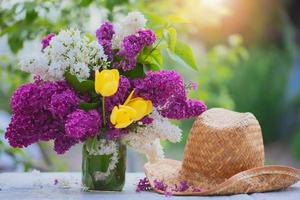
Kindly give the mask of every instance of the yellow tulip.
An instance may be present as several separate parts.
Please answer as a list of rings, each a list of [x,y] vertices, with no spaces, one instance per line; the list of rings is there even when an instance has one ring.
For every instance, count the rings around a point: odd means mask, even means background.
[[[134,91],[133,90],[123,105],[128,106],[136,110],[137,114],[134,120],[137,121],[141,119],[152,112],[152,102],[150,100],[146,100],[140,97],[132,98],[134,93]]]
[[[119,72],[117,69],[107,70],[109,69],[105,69],[100,72],[97,70],[95,73],[95,89],[96,93],[100,94],[105,97],[114,95],[117,91],[118,90],[119,82],[120,77]]]
[[[133,122],[136,117],[137,114],[135,110],[132,108],[128,106],[123,105],[119,105],[114,107],[110,116],[110,120],[111,122],[115,127],[116,128],[124,128],[128,126]]]
[[[130,95],[128,97],[123,105],[115,106],[112,111],[110,118],[111,123],[116,127],[114,128],[124,128],[128,126],[134,122],[135,121],[137,121],[141,119],[152,112],[152,103],[150,100],[146,100],[140,97],[133,98],[134,92],[133,90]]]

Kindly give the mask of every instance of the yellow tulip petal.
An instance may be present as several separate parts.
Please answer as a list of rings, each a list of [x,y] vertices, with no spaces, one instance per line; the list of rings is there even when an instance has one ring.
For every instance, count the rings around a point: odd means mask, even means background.
[[[152,101],[148,100],[147,103],[147,115],[151,113],[153,108],[153,106]]]
[[[146,102],[138,100],[137,101],[133,101],[128,104],[128,106],[129,106],[135,109],[137,113],[136,118],[135,116],[134,120],[139,120],[144,117],[144,115],[147,110],[147,106]]]
[[[115,106],[112,111],[110,116],[110,120],[112,124],[116,124],[117,116],[118,107],[116,106]]]
[[[133,121],[132,120],[125,123],[120,123],[116,124],[115,128],[120,128],[118,129],[123,128],[125,128],[129,126]]]
[[[99,75],[100,74],[98,70],[96,70],[95,73],[95,89],[96,93],[99,93],[100,88],[100,84],[99,79],[100,78]]]
[[[102,85],[101,89],[100,89],[102,96],[106,96],[105,97],[114,95],[116,93],[118,89],[118,83],[115,81],[111,82],[107,82],[107,83]]]
[[[119,109],[124,109],[125,111],[131,119],[132,119],[136,118],[137,114],[137,111],[133,108],[129,106],[122,105],[118,106],[121,108]]]
[[[114,80],[119,80],[120,78],[119,71],[117,69],[113,69],[109,71],[111,71],[111,72],[114,76]]]
[[[118,114],[117,118],[117,122],[115,126],[117,128],[124,128],[130,125],[133,121],[132,117],[131,119],[126,109],[122,108],[120,108]]]
[[[110,118],[110,119],[113,125],[114,123],[115,128],[124,128],[130,125],[133,121],[133,119],[136,115],[136,111],[132,108],[127,106],[121,105],[117,106],[115,106],[112,111]]]
[[[131,100],[134,93],[134,89],[127,98],[124,104],[124,105],[128,104],[130,100]]]
[[[136,121],[141,119],[152,112],[152,102],[149,100],[145,100],[142,98],[140,96],[129,101],[127,104],[129,106],[136,110],[137,114],[137,116],[133,119],[136,120]]]

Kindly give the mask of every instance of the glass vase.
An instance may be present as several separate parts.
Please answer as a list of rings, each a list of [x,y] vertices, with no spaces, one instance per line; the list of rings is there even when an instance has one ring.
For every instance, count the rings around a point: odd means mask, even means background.
[[[103,139],[95,141],[86,141],[83,146],[82,165],[82,183],[85,191],[122,191],[125,182],[126,160],[126,146],[119,141],[114,141]],[[112,145],[115,149],[114,153],[110,152],[113,148],[107,146]]]

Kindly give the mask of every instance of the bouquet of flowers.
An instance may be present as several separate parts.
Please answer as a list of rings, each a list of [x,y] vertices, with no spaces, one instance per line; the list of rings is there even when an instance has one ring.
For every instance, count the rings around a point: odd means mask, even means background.
[[[95,38],[90,34],[85,34],[75,29],[63,30],[57,34],[51,33],[42,39],[42,49],[36,56],[25,59],[21,62],[21,69],[34,75],[34,82],[22,85],[15,91],[11,99],[12,118],[5,136],[12,147],[25,147],[39,141],[54,140],[54,150],[59,154],[63,154],[77,143],[84,142],[83,165],[83,183],[89,189],[122,190],[122,176],[116,176],[116,173],[125,173],[124,146],[127,145],[148,156],[151,161],[163,156],[160,140],[168,140],[172,142],[179,142],[181,138],[181,129],[169,122],[169,118],[179,120],[197,116],[206,110],[205,104],[197,100],[187,98],[187,90],[193,87],[191,83],[185,84],[181,76],[175,70],[162,70],[162,57],[160,51],[165,48],[162,44],[161,34],[146,27],[146,19],[140,12],[133,12],[117,23],[105,22],[97,29]]]

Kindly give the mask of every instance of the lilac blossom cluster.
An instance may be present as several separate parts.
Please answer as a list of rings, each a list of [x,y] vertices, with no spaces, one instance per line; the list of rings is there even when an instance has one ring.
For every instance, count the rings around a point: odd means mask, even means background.
[[[96,37],[98,40],[99,44],[100,44],[103,46],[105,54],[107,55],[109,60],[112,61],[113,57],[112,50],[112,40],[113,36],[115,33],[113,25],[109,22],[106,22],[102,24],[99,29],[96,30]]]
[[[165,184],[163,181],[156,179],[153,182],[153,187],[156,189],[164,192],[165,196],[172,196],[173,194],[173,192],[184,192],[188,190],[190,190],[193,192],[201,192],[201,189],[192,185],[190,185],[185,181],[180,181],[179,184],[174,184],[176,185],[172,186]],[[143,191],[144,185],[142,184],[146,181],[141,179],[138,185],[140,191]],[[148,180],[147,177],[146,180]],[[148,187],[147,189],[149,190]]]
[[[133,81],[134,86],[136,94],[144,98],[152,101],[153,105],[157,108],[161,115],[167,118],[172,119],[184,119],[197,116],[206,110],[206,105],[198,100],[192,99],[188,99],[186,89],[182,78],[176,71],[172,70],[162,70],[157,72],[149,71],[144,79],[138,79]]]
[[[87,112],[83,110],[79,109],[77,109],[77,110],[68,115],[65,125],[65,131],[67,136],[71,137],[76,139],[83,140],[87,137],[94,137],[98,132],[102,123],[102,122],[97,111],[95,110],[91,110]]]
[[[143,29],[145,30],[140,30],[135,34],[127,36],[124,38],[122,43],[120,53],[119,51],[118,55],[124,58],[121,62],[115,64],[116,68],[121,68],[125,71],[131,70],[135,68],[137,60],[138,55],[144,47],[145,46],[149,46],[153,44],[156,40],[156,38],[155,34],[152,30],[148,29]]]
[[[60,154],[64,153],[66,151],[73,145],[84,140],[84,138],[97,134],[100,128],[100,118],[98,112],[94,110],[87,112],[78,109],[79,105],[80,97],[65,81],[53,82],[45,82],[37,78],[34,83],[25,84],[18,88],[14,93],[11,100],[11,106],[13,115],[10,123],[7,129],[5,136],[9,141],[10,145],[14,147],[25,147],[40,140],[47,141],[53,139],[55,144],[55,151]],[[99,123],[91,123],[95,121]]]
[[[117,54],[117,56],[122,57],[121,61],[113,60],[114,57],[112,47],[112,40],[115,33],[113,24],[109,22],[105,22],[97,29],[96,34],[99,43],[104,47],[104,51],[107,56],[112,63],[113,67],[121,69],[125,71],[131,70],[135,68],[137,60],[138,55],[145,46],[151,46],[156,41],[156,37],[154,32],[150,29],[139,29],[136,33],[125,36],[122,40],[121,44],[121,48]]]
[[[151,186],[149,181],[147,177],[144,178],[139,180],[139,181],[136,188],[136,192],[146,191],[150,191],[151,190]]]

